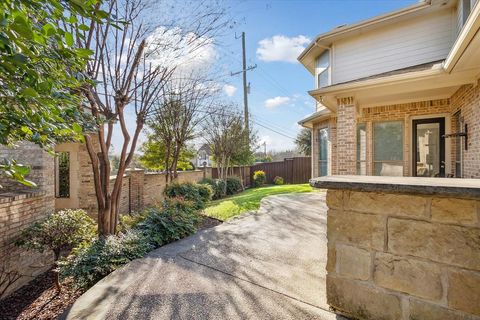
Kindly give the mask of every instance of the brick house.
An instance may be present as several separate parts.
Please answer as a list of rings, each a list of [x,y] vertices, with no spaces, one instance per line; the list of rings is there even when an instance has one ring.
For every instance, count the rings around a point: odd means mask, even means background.
[[[315,78],[315,88],[308,93],[317,101],[316,112],[299,122],[302,126],[312,129],[312,167],[313,177],[329,175],[364,175],[480,178],[480,0],[423,0],[411,6],[354,24],[339,27],[316,37],[297,59]]]

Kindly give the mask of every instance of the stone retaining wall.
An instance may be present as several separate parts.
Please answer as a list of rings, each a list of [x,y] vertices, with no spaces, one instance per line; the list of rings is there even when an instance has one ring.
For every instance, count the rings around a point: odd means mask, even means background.
[[[327,222],[328,251],[327,276],[327,303],[342,314],[361,319],[424,319],[480,319],[480,201],[475,199],[447,198],[434,195],[417,195],[397,193],[385,193],[330,189],[327,193],[328,217]]]

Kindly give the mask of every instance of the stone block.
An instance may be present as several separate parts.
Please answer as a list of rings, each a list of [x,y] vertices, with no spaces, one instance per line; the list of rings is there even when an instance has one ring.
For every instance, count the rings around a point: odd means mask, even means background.
[[[330,306],[355,319],[372,320],[396,320],[401,319],[402,315],[401,304],[401,299],[397,296],[363,284],[357,281],[339,278],[327,275],[327,302]]]
[[[353,279],[366,280],[370,279],[371,267],[371,254],[369,251],[351,246],[343,245],[337,245],[336,250],[336,270],[339,275]]]
[[[431,263],[405,258],[383,253],[376,253],[374,265],[374,271],[373,275],[375,284],[382,287],[397,291],[402,292],[430,300],[437,301],[441,299],[443,294],[443,289],[441,279],[441,271],[439,265]]]
[[[475,200],[460,199],[446,198],[434,198],[432,201],[431,210],[432,220],[441,222],[450,223],[464,224],[469,225],[474,225],[478,222],[477,208],[477,204]]]
[[[449,307],[469,313],[480,317],[480,273],[463,270],[451,270],[448,274],[448,289],[447,298]]]
[[[480,270],[480,228],[473,228],[433,223],[402,219],[390,218],[388,221],[388,252],[403,256],[408,255],[424,258],[452,265],[476,270]]]
[[[333,209],[339,209],[343,208],[343,201],[344,191],[340,190],[329,189],[328,191],[327,189],[326,199],[326,203],[328,208]]]
[[[354,211],[386,215],[406,216],[427,217],[427,212],[428,198],[419,196],[396,194],[390,194],[370,192],[355,192],[351,191],[345,197],[346,209]]]
[[[363,214],[351,212],[345,212],[333,210],[330,210],[327,218],[327,238],[329,242],[341,242],[356,245],[356,246],[370,249],[371,248],[381,251],[384,249],[384,243],[385,217],[369,214]]]
[[[409,320],[440,320],[438,319],[447,320],[469,320],[474,318],[463,313],[456,311],[437,305],[423,301],[418,300],[414,299],[410,299],[409,303],[410,305],[410,311]]]
[[[328,271],[326,272],[335,272],[336,266],[336,249],[334,244],[330,245],[328,245],[326,270]]]

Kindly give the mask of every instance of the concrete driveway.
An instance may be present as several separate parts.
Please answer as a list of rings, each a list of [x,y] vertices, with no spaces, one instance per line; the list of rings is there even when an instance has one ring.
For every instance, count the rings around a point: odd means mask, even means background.
[[[338,319],[342,318],[329,312],[325,299],[326,221],[325,193],[320,192],[313,193],[272,196],[264,199],[258,213],[245,215],[213,228],[201,231],[190,237],[155,250],[146,257],[132,262],[108,276],[84,294],[73,306],[66,319]]]

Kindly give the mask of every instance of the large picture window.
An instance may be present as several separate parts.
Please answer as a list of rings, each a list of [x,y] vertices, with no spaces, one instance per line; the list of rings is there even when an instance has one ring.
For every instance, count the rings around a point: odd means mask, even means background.
[[[357,175],[367,175],[367,140],[366,127],[365,123],[361,123],[357,125]]]
[[[403,148],[404,132],[403,123],[400,121],[392,121],[390,122],[378,122],[373,124],[374,162],[374,174],[378,176],[403,176]]]
[[[319,176],[324,176],[328,175],[328,147],[329,133],[328,128],[321,128],[323,129],[319,129],[318,133],[319,151]]]

